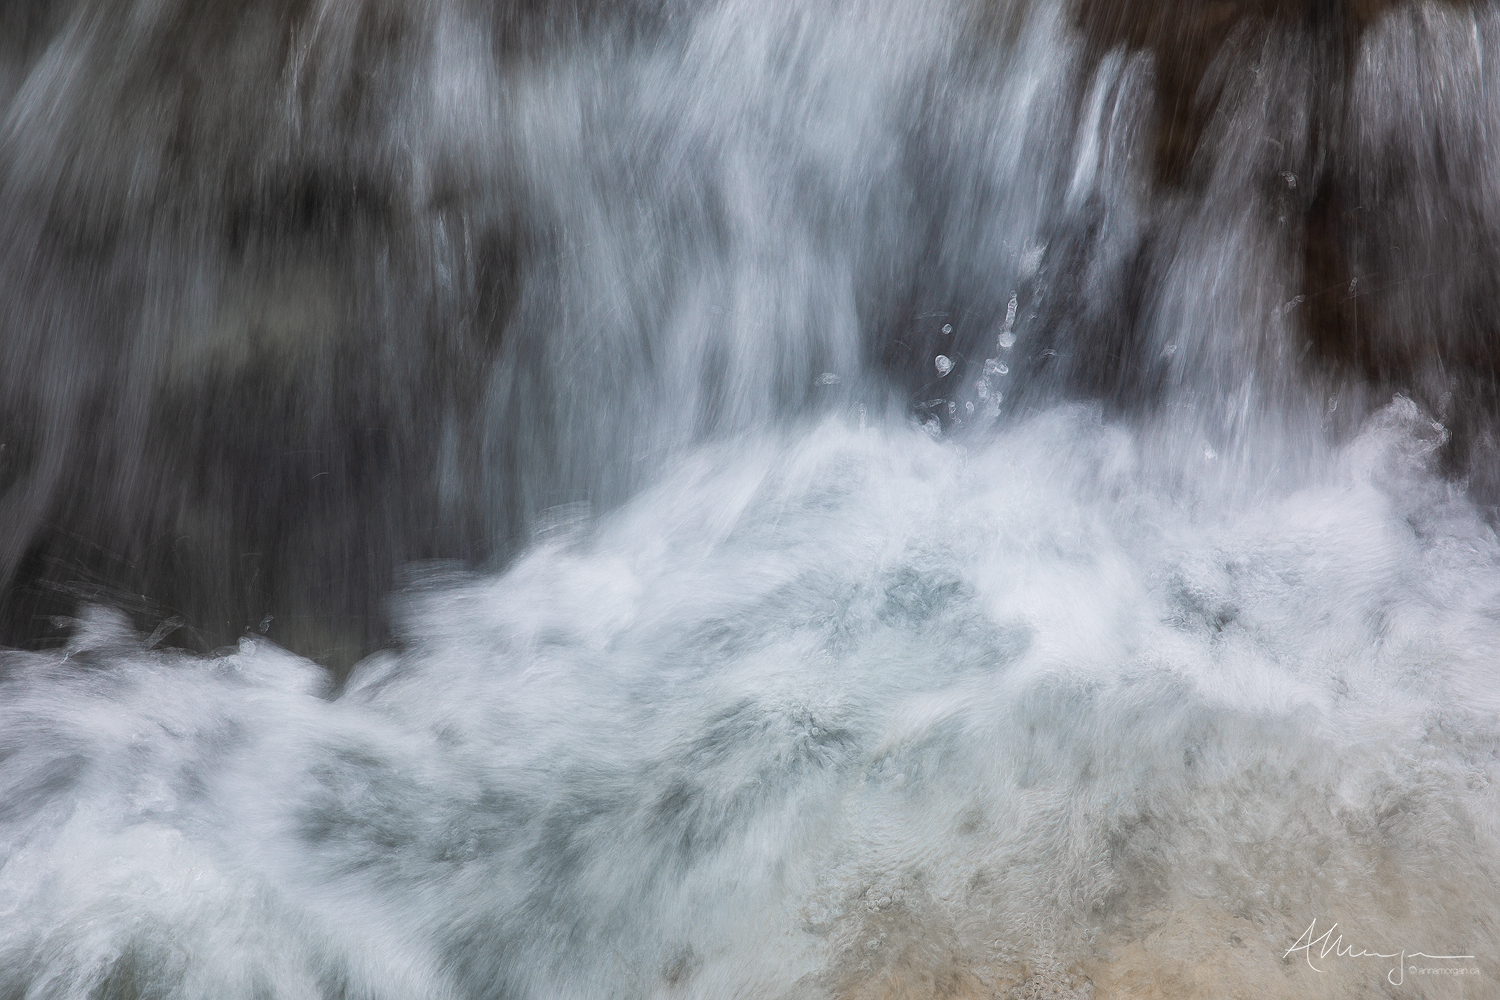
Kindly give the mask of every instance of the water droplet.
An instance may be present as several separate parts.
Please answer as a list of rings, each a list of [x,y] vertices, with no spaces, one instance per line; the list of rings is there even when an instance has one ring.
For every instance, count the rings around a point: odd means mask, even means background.
[[[1007,307],[1003,330],[1010,331],[1013,327],[1017,312],[1018,302],[1018,297],[1014,292],[1009,300]]]
[[[953,329],[951,325],[945,324],[942,328],[942,333],[946,335],[947,334],[951,334]]]
[[[996,373],[1002,376],[1007,375],[1010,370],[1007,365],[1003,363],[999,363],[996,368]]]
[[[987,379],[980,379],[976,385],[976,393],[979,399],[983,400],[988,398],[990,389],[990,385]]]
[[[1016,341],[1016,335],[1010,332],[1006,332],[999,335],[998,342],[1001,349],[1009,349],[1013,347]]]
[[[1295,189],[1297,185],[1297,178],[1292,172],[1283,172],[1282,177],[1289,189]]]
[[[1029,246],[1022,252],[1020,262],[1020,275],[1023,279],[1032,277],[1039,269],[1045,248],[1045,244],[1034,246]]]
[[[832,372],[825,372],[816,377],[816,383],[822,385],[830,385],[840,383],[842,380],[840,375]]]
[[[974,402],[970,401],[965,403],[965,407],[966,413],[972,415],[975,410]]]
[[[1174,343],[1170,343],[1164,346],[1163,352],[1164,356],[1169,357],[1173,356],[1177,350],[1177,345]]]
[[[957,409],[957,405],[955,401],[948,401],[948,411],[950,415],[954,414]]]
[[[935,359],[935,365],[936,369],[941,376],[945,376],[951,372],[954,366],[954,362],[946,356],[942,355],[938,355]]]
[[[1217,452],[1210,446],[1204,446],[1204,455],[1205,459],[1211,461],[1217,458]]]

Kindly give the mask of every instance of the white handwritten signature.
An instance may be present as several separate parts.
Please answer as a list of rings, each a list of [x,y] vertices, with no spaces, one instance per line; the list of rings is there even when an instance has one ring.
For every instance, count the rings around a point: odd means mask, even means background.
[[[1317,920],[1313,920],[1308,928],[1284,954],[1283,959],[1301,950],[1309,967],[1320,973],[1324,970],[1313,963],[1313,950],[1318,949],[1317,959],[1322,960],[1331,955],[1340,958],[1373,958],[1384,959],[1397,958],[1399,962],[1386,974],[1390,984],[1403,985],[1407,959],[1420,957],[1435,960],[1451,960],[1474,959],[1474,955],[1435,955],[1417,951],[1400,950],[1392,953],[1377,953],[1343,944],[1342,934],[1332,937],[1338,925],[1336,922],[1320,935],[1314,938]]]

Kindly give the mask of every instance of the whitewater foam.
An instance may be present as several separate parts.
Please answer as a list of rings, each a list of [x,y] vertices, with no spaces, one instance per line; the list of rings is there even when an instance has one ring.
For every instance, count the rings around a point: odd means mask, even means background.
[[[1478,976],[1409,978],[1412,995],[1477,996],[1492,988],[1500,910],[1500,696],[1493,682],[1500,642],[1500,543],[1462,494],[1426,468],[1442,431],[1400,399],[1311,480],[1231,485],[1206,462],[1188,489],[1153,468],[1148,435],[1102,426],[1088,409],[1057,409],[985,440],[937,441],[904,426],[859,431],[840,422],[697,453],[618,514],[554,535],[496,579],[431,579],[407,591],[402,648],[369,658],[334,695],[315,666],[256,639],[209,659],[135,649],[127,634],[95,626],[58,654],[7,654],[1,702],[0,986],[15,996],[926,996],[1088,988],[1094,995],[1367,996],[1389,971],[1371,960],[1329,959],[1320,975],[1284,955],[1311,921],[1332,922],[1373,950],[1477,955]]]

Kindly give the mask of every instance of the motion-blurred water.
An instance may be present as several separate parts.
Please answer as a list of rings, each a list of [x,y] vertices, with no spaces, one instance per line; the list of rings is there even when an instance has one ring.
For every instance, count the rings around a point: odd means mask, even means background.
[[[411,0],[53,1],[0,7],[0,623],[17,651],[0,654],[0,997],[1490,997],[1500,990],[1500,469],[1493,322],[1500,248],[1500,10],[1486,5],[1184,5],[1176,52],[1132,5],[908,0],[499,4]]]

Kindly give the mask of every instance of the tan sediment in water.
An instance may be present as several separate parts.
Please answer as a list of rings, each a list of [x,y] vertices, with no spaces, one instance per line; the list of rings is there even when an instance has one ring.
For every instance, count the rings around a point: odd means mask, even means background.
[[[1413,997],[1437,1000],[1480,1000],[1500,996],[1500,981],[1483,955],[1460,961],[1407,956],[1404,973],[1399,959],[1337,953],[1337,941],[1323,954],[1287,953],[1297,941],[1282,941],[1264,926],[1232,917],[1207,922],[1202,912],[1185,911],[1164,917],[1160,925],[1143,936],[1108,942],[1094,956],[1075,962],[1037,958],[1005,971],[956,965],[944,970],[924,969],[898,958],[892,966],[837,986],[831,993],[840,1000],[1318,1000]],[[1341,942],[1347,952],[1382,951],[1383,943],[1345,939]],[[1331,925],[1326,921],[1318,924],[1318,935]]]

